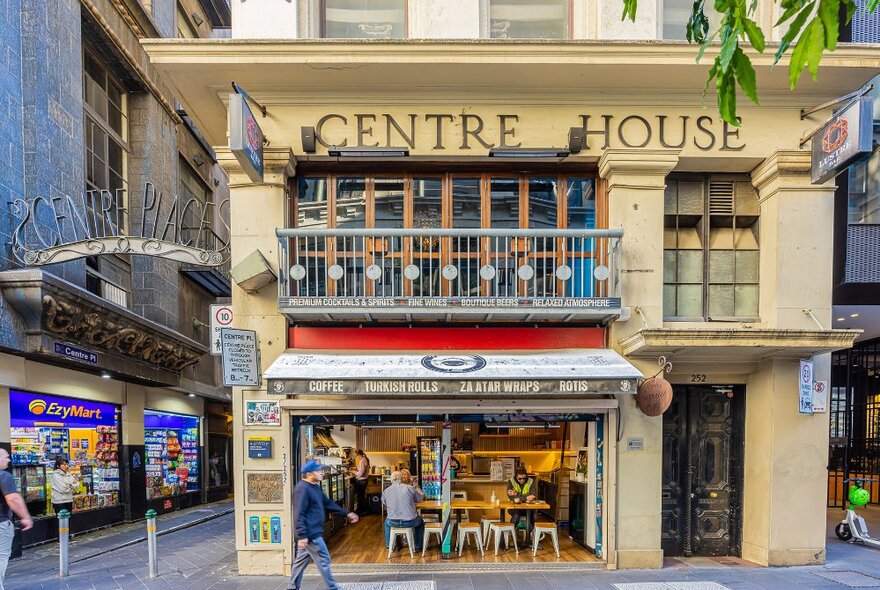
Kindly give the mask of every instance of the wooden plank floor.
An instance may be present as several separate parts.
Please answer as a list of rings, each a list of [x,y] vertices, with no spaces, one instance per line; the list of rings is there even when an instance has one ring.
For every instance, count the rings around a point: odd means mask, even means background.
[[[494,556],[494,537],[490,549],[483,558],[472,543],[465,548],[461,558],[457,556],[457,544],[451,560],[442,560],[436,542],[436,536],[432,536],[429,546],[424,558],[418,552],[414,558],[410,558],[408,549],[404,548],[392,554],[391,560],[387,559],[387,551],[384,547],[384,532],[382,518],[377,515],[363,516],[357,524],[347,526],[328,540],[328,545],[334,564],[408,564],[464,562],[468,563],[553,562],[601,562],[595,555],[575,543],[569,538],[565,529],[559,529],[560,558],[556,557],[551,540],[545,537],[541,542],[543,548],[533,558],[530,547],[526,551],[521,545],[518,557],[513,549],[507,550],[501,549],[498,556]]]

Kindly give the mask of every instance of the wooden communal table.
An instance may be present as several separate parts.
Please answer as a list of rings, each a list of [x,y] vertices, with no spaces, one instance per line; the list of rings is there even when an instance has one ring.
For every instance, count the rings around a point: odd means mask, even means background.
[[[535,510],[550,510],[550,505],[546,502],[542,501],[538,501],[530,503],[515,503],[508,501],[503,501],[497,504],[488,501],[474,500],[455,500],[451,502],[451,508],[456,514],[456,520],[460,523],[462,512],[466,510],[500,510],[500,520],[505,522],[506,510],[526,511],[528,532],[531,532],[533,526]],[[424,501],[416,504],[416,508],[420,510],[442,510],[442,505],[440,501]]]

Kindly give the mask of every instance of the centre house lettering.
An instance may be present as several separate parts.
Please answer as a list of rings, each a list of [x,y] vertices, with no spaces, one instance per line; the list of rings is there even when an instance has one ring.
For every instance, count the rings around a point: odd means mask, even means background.
[[[341,147],[401,147],[405,145],[415,150],[417,137],[427,136],[432,144],[430,150],[458,149],[462,150],[523,147],[520,114],[496,114],[491,120],[494,130],[490,132],[490,120],[475,114],[427,113],[396,116],[386,113],[356,113],[350,116],[336,113],[321,116],[315,126],[315,138],[324,148]],[[651,145],[674,149],[692,147],[700,151],[741,151],[747,146],[740,138],[740,129],[707,115],[631,115],[627,116],[580,114],[571,126],[581,126],[584,138],[583,150],[614,147],[643,148]]]

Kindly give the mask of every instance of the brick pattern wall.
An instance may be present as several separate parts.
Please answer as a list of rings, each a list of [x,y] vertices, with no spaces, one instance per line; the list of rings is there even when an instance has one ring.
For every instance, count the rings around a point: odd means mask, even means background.
[[[24,196],[24,162],[21,150],[22,134],[22,93],[21,80],[22,50],[21,27],[21,5],[24,0],[0,0],[0,240],[3,244],[3,254],[0,258],[0,269],[5,270],[9,268],[11,255],[11,251],[8,245],[14,226],[14,220],[8,204]]]
[[[82,97],[82,65],[80,3],[76,0],[28,0],[21,5],[21,78],[23,118],[22,135],[24,162],[24,197],[29,203],[38,197],[50,198],[80,194],[84,185],[83,153],[84,135]],[[37,243],[51,240],[53,235],[57,236],[58,225],[50,208],[39,206],[32,211],[41,237]],[[85,285],[84,262],[52,266],[49,271],[75,284]]]

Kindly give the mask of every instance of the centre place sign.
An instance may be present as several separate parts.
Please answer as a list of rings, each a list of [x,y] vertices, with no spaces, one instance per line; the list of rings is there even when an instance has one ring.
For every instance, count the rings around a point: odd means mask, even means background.
[[[160,193],[151,182],[147,182],[144,187],[140,213],[129,220],[127,191],[89,190],[74,197],[69,195],[38,196],[31,200],[16,199],[12,204],[12,213],[19,219],[12,237],[12,252],[19,262],[29,266],[47,265],[91,256],[129,254],[154,256],[194,265],[212,267],[223,265],[229,254],[229,244],[218,237],[212,229],[215,216],[222,219],[222,211],[230,205],[228,198],[217,204],[192,197],[188,199]]]

